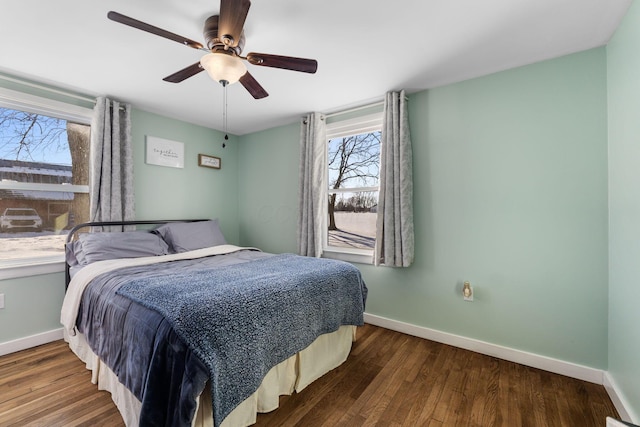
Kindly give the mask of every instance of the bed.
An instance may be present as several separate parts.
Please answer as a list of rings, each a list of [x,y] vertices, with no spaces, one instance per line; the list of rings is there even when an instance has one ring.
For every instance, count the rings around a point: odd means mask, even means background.
[[[358,326],[362,325],[367,289],[357,268],[345,262],[286,254],[269,254],[256,249],[227,244],[216,220],[187,220],[183,221],[134,221],[79,224],[70,231],[66,242],[67,286],[61,314],[65,338],[72,350],[92,372],[92,380],[101,389],[109,391],[126,425],[207,426],[246,426],[256,423],[256,413],[276,410],[280,395],[299,391],[346,360]],[[79,232],[88,227],[102,232]],[[141,225],[152,229],[130,230]]]

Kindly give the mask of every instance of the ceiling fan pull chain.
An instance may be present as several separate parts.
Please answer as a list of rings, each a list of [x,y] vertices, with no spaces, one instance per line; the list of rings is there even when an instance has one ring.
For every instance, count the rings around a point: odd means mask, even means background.
[[[227,110],[228,106],[227,101],[227,90],[228,82],[225,80],[221,80],[220,83],[222,84],[223,88],[223,130],[225,134],[224,136],[224,140],[227,141],[228,140],[227,127]],[[226,142],[223,142],[222,147],[225,148],[226,146]]]

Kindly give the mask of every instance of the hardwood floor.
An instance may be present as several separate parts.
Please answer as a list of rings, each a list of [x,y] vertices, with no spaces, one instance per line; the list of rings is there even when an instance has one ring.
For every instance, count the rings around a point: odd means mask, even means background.
[[[557,426],[604,427],[606,415],[616,417],[617,413],[604,388],[597,385],[365,324],[358,332],[358,339],[348,360],[341,366],[319,379],[300,393],[281,398],[279,409],[271,413],[259,415],[256,426],[375,426],[488,426],[525,427]],[[62,340],[0,358],[0,426],[122,426],[123,422],[108,394],[90,383],[90,374]]]
[[[120,415],[107,392],[100,391],[90,382],[91,374],[63,341],[57,341],[45,345],[0,357],[0,426],[112,426],[123,425]]]

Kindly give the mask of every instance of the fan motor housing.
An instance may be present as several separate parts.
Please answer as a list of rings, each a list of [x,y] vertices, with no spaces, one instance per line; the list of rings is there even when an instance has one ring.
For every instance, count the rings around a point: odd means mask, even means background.
[[[228,46],[219,38],[218,31],[219,15],[213,15],[206,19],[204,26],[203,33],[204,38],[208,49],[212,51],[223,49],[233,50],[238,56],[241,53],[245,43],[245,38],[244,31],[242,31],[240,39],[235,47]]]

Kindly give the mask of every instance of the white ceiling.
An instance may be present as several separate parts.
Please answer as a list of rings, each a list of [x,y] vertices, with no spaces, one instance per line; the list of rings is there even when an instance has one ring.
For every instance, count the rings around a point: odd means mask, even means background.
[[[302,114],[312,111],[330,112],[382,99],[386,91],[404,89],[410,93],[603,45],[610,39],[632,0],[400,0],[386,2],[371,0],[253,0],[245,26],[246,44],[243,53],[258,52],[318,59],[318,73],[312,74],[248,65],[250,72],[270,94],[266,99],[254,100],[239,83],[228,87],[228,131],[240,135],[294,122]],[[162,78],[197,61],[204,53],[166,39],[107,20],[107,11],[112,10],[203,43],[202,28],[205,18],[220,11],[217,0],[121,0],[99,1],[75,0],[0,0],[0,72],[30,79],[88,95],[106,95],[131,103],[134,107],[216,129],[222,129],[222,87],[203,72],[179,84],[165,83]]]

